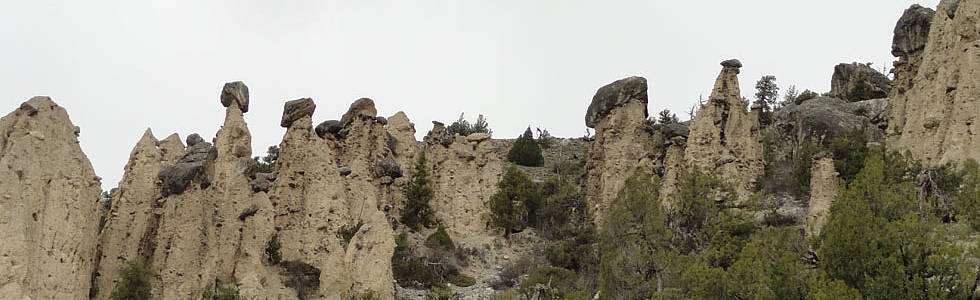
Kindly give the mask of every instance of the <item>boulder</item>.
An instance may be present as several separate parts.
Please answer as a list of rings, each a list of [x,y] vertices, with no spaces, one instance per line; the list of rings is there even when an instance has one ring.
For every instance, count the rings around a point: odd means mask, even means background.
[[[236,81],[234,82],[225,83],[220,98],[221,103],[224,107],[228,107],[233,104],[237,104],[239,108],[242,112],[247,112],[249,105],[249,95],[248,88],[242,81]]]
[[[386,118],[382,116],[377,116],[376,119],[377,123],[381,124],[382,125],[387,125],[387,118]]]
[[[633,100],[640,101],[645,104],[648,102],[647,89],[647,83],[645,78],[635,76],[618,80],[600,88],[594,96],[585,116],[586,125],[591,128],[595,128],[599,120],[611,112],[616,107]]]
[[[311,98],[302,98],[297,100],[287,101],[284,105],[284,109],[280,126],[288,128],[295,121],[302,118],[311,116],[315,110],[316,106]]]
[[[387,176],[393,178],[397,178],[402,177],[403,174],[401,168],[395,160],[391,158],[381,158],[376,164],[377,170],[379,177],[383,177]]]
[[[467,136],[466,139],[469,142],[474,142],[478,143],[484,141],[489,140],[491,136],[490,134],[478,132],[479,133],[473,133]]]
[[[197,133],[193,133],[186,138],[186,144],[188,147],[192,147],[200,143],[204,143],[205,142],[203,138],[198,134]]]
[[[735,161],[736,159],[734,156],[730,155],[724,155],[717,159],[714,165],[719,166],[724,165]]]
[[[853,130],[862,128],[863,124],[870,120],[868,115],[879,113],[883,108],[885,99],[880,99],[849,103],[837,98],[819,97],[797,104],[789,104],[775,112],[773,116],[773,127],[779,130],[778,135],[794,136],[796,140],[802,141],[806,140],[815,141],[824,140],[829,141],[835,137],[843,135]],[[861,113],[863,109],[865,113]]]
[[[690,133],[690,128],[686,125],[679,123],[673,123],[669,124],[662,125],[661,129],[665,140],[668,140],[674,137],[682,137],[686,139]]]
[[[742,63],[737,59],[730,59],[722,62],[721,61],[721,65],[725,68],[734,68],[739,69],[742,67]]]
[[[892,84],[890,79],[872,68],[868,64],[851,63],[849,64],[843,63],[835,66],[832,78],[830,96],[851,101],[859,101],[871,99],[886,98],[891,89]]]
[[[373,100],[368,98],[361,98],[352,103],[347,112],[345,113],[340,121],[343,126],[346,126],[356,118],[364,117],[375,118],[377,113]]]
[[[340,168],[339,167],[338,171],[341,176],[346,176],[351,174],[352,173],[352,169],[349,167],[345,166]]]
[[[216,149],[209,143],[201,141],[188,148],[187,152],[177,163],[164,166],[159,172],[157,177],[161,185],[162,193],[164,197],[183,193],[189,187],[192,182],[198,182],[205,186],[209,184],[206,172],[206,166],[209,160],[213,160],[216,155]]]
[[[922,51],[925,47],[929,34],[932,21],[936,12],[932,9],[923,7],[917,4],[913,4],[910,8],[906,9],[904,13],[895,26],[892,44],[892,55],[898,57],[907,57],[912,54]]]
[[[323,122],[316,126],[315,131],[317,135],[321,138],[325,138],[327,134],[337,135],[343,128],[339,120],[328,120]]]

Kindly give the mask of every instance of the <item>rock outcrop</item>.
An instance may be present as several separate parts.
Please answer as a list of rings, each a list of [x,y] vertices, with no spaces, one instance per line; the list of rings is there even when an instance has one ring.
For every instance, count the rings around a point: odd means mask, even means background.
[[[96,262],[96,252],[99,227],[98,216],[100,181],[78,144],[78,128],[72,124],[65,109],[57,105],[49,97],[34,97],[0,120],[0,212],[0,297],[7,299],[87,299]]]
[[[722,63],[723,68],[716,81],[709,101],[703,104],[692,121],[684,157],[687,164],[701,171],[718,175],[732,184],[739,199],[744,200],[755,191],[757,177],[763,173],[762,139],[759,120],[760,108],[754,106],[750,112],[746,110],[748,103],[741,98],[737,75],[742,64],[736,60],[729,60]]]
[[[593,98],[586,115],[586,125],[595,129],[595,136],[589,151],[589,157],[586,163],[586,182],[585,191],[591,212],[595,219],[596,224],[601,224],[602,218],[628,177],[639,167],[648,171],[653,169],[654,154],[649,151],[653,143],[653,136],[646,130],[647,108],[647,86],[646,79],[641,77],[628,77],[614,82],[599,89]]]
[[[895,65],[896,87],[893,91],[886,115],[888,120],[887,131],[888,145],[903,152],[907,151],[927,165],[935,165],[950,161],[971,158],[980,160],[980,130],[976,114],[980,107],[980,63],[977,59],[980,55],[980,2],[943,0],[940,4],[927,31],[924,20],[931,12],[919,7],[910,8],[896,26],[896,45],[899,60]],[[917,45],[923,32],[928,32],[928,39],[921,51]],[[907,31],[914,34],[903,34]]]
[[[811,172],[810,183],[811,191],[809,203],[803,223],[805,237],[810,238],[815,237],[819,235],[829,213],[831,205],[836,201],[839,184],[838,174],[835,170],[834,161],[830,154],[814,157],[811,168]]]
[[[836,66],[832,75],[830,96],[851,101],[860,101],[872,99],[886,98],[891,90],[891,80],[886,76],[871,68],[868,64],[863,64],[854,62],[849,64],[843,63]]]
[[[355,293],[372,291],[383,299],[392,299],[394,292],[390,262],[395,245],[392,227],[384,208],[398,194],[396,179],[389,176],[377,177],[377,162],[394,157],[388,146],[388,131],[373,118],[356,118],[346,125],[344,135],[335,139],[320,138],[314,131],[310,114],[304,114],[289,125],[280,147],[277,165],[278,177],[268,192],[275,206],[275,223],[282,248],[282,259],[292,265],[306,266],[292,270],[317,278],[314,284],[298,288],[304,298],[344,299]],[[341,230],[355,232],[348,242],[340,237]],[[349,172],[345,177],[338,171],[348,167]]]

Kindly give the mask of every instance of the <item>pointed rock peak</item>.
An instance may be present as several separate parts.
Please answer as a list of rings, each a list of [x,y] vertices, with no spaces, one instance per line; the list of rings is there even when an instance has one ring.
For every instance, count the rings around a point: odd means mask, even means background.
[[[139,143],[137,144],[142,143],[145,141],[151,141],[156,144],[157,140],[152,132],[151,128],[147,128],[144,132],[140,139]]]
[[[229,107],[233,104],[236,104],[239,109],[244,113],[248,111],[249,103],[249,93],[248,88],[242,81],[236,81],[234,82],[225,83],[220,98],[221,103],[225,107]]]
[[[595,128],[599,120],[611,112],[615,107],[620,106],[632,100],[640,101],[645,104],[648,102],[647,87],[647,82],[645,78],[641,77],[633,76],[616,81],[600,88],[594,96],[585,116],[586,125],[591,128]]]
[[[368,118],[375,118],[377,114],[374,101],[368,98],[360,98],[351,104],[348,110],[341,119],[341,125],[346,126],[355,119],[363,117]]]
[[[205,141],[199,134],[195,133],[193,133],[186,138],[186,143],[187,147],[192,147],[197,144],[205,142]]]
[[[928,38],[932,22],[936,12],[932,9],[923,7],[917,4],[913,4],[910,8],[906,9],[903,15],[897,22],[893,32],[892,55],[896,57],[903,57],[908,58],[909,55],[916,54],[922,51],[925,47],[926,42]]]
[[[305,117],[307,118],[311,117],[315,110],[316,106],[311,98],[302,98],[297,100],[287,101],[284,105],[284,109],[281,121],[281,127],[289,128],[293,123],[295,121]]]
[[[405,113],[400,111],[388,118],[388,128],[392,129],[395,131],[407,132],[410,131],[413,135],[415,131],[414,125],[409,119]]]
[[[18,109],[18,111],[25,114],[29,116],[34,116],[40,111],[45,110],[49,110],[52,108],[58,106],[49,97],[45,96],[36,96],[21,104],[21,105]]]

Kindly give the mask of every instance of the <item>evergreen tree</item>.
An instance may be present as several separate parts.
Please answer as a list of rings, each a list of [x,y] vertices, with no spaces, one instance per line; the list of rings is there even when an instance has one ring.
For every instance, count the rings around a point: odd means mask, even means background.
[[[533,137],[533,133],[529,126],[524,133],[517,139],[508,153],[507,157],[508,161],[524,166],[528,166],[537,167],[543,165],[543,157],[541,153],[541,148]]]
[[[637,170],[627,180],[614,202],[601,227],[599,249],[601,254],[599,268],[599,286],[603,299],[648,299],[663,288],[665,275],[673,254],[670,248],[670,232],[666,225],[666,214],[659,200],[659,181]]]
[[[494,225],[504,230],[506,238],[513,231],[522,229],[534,219],[540,200],[540,193],[537,186],[530,179],[530,177],[522,172],[515,166],[510,166],[498,184],[498,191],[490,199],[491,220]]]
[[[435,193],[429,176],[429,172],[426,166],[426,160],[424,151],[419,153],[414,169],[415,170],[411,180],[404,192],[407,202],[406,206],[402,212],[401,217],[401,222],[410,228],[417,230],[422,226],[432,223],[434,218],[434,211],[430,205]]]

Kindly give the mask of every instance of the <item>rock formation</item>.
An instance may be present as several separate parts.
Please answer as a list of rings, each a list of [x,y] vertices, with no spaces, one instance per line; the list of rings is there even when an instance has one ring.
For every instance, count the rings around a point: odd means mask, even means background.
[[[829,213],[831,205],[836,201],[839,184],[838,174],[835,170],[834,161],[830,154],[814,157],[811,168],[811,176],[810,180],[811,194],[805,217],[803,221],[804,234],[807,238],[814,237],[819,235]]]
[[[601,224],[601,220],[628,177],[638,168],[643,168],[648,171],[652,170],[654,154],[650,152],[653,142],[653,136],[646,130],[647,108],[647,86],[646,79],[641,77],[631,77],[618,80],[599,89],[593,98],[586,115],[586,125],[595,129],[595,138],[591,146],[586,166],[586,184],[585,191],[592,214],[595,218],[596,224]]]
[[[762,144],[759,119],[760,109],[754,106],[750,112],[746,110],[748,103],[741,98],[737,77],[741,63],[735,59],[722,62],[723,68],[716,81],[708,102],[703,104],[692,121],[690,127],[690,133],[685,150],[684,160],[690,165],[702,171],[718,175],[732,184],[739,199],[745,199],[754,192],[757,178],[763,173]]]
[[[830,96],[851,101],[859,101],[873,99],[886,98],[891,89],[891,80],[886,76],[873,69],[867,64],[855,63],[848,64],[844,63],[835,66],[832,77]]]
[[[944,0],[940,4],[927,30],[925,21],[932,11],[916,6],[911,7],[897,24],[893,51],[899,58],[895,68],[896,83],[887,110],[887,135],[890,146],[897,150],[907,151],[927,165],[934,165],[950,161],[971,158],[980,160],[980,139],[977,126],[976,113],[980,108],[980,62],[976,59],[980,54],[980,24],[976,16],[980,14],[980,2]],[[928,37],[924,46],[920,48],[922,35],[928,31]]]
[[[504,160],[493,150],[501,146],[489,140],[469,141],[464,137],[457,135],[447,142],[444,127],[437,123],[429,133],[422,147],[432,171],[431,177],[436,194],[432,206],[436,212],[436,216],[446,227],[450,234],[461,237],[490,235],[494,233],[488,225],[490,219],[487,206],[491,196],[497,192],[497,184],[504,172]]]
[[[0,120],[0,212],[0,295],[6,299],[86,299],[90,289],[95,262],[99,225],[98,214],[100,181],[78,144],[79,129],[72,124],[65,109],[57,105],[49,97],[34,97]]]

